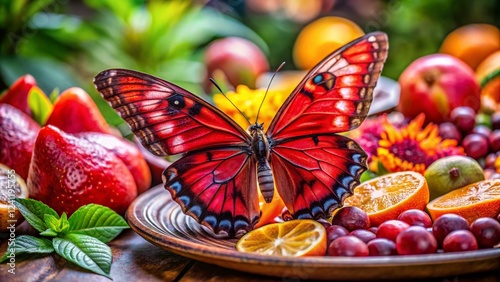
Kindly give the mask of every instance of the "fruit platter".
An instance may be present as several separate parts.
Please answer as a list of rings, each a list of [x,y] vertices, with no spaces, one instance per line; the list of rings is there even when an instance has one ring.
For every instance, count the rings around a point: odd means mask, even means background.
[[[185,216],[168,195],[163,193],[162,187],[157,187],[148,194],[141,195],[133,204],[127,215],[131,226],[135,230],[142,236],[155,245],[178,254],[200,261],[250,273],[286,278],[313,279],[321,279],[356,280],[363,281],[387,279],[429,279],[433,277],[449,277],[467,273],[473,273],[498,269],[498,250],[491,249],[463,252],[399,256],[401,255],[372,257],[326,256],[292,257],[258,255],[238,252],[235,248],[237,240],[221,240],[215,238],[190,218]],[[159,199],[151,202],[152,198]]]
[[[53,7],[76,8],[71,4],[55,3],[44,8],[28,5],[30,13],[12,4],[0,4],[1,8],[28,20],[33,36],[11,37],[11,45],[0,46],[0,76],[3,80],[0,103],[0,280],[24,281],[28,272],[50,260],[46,276],[59,280],[119,280],[123,278],[165,280],[165,273],[177,273],[168,279],[217,279],[209,273],[212,264],[237,279],[246,275],[285,279],[360,280],[446,279],[450,277],[498,275],[500,266],[500,23],[493,16],[490,23],[466,22],[438,32],[441,38],[409,40],[403,16],[410,11],[427,15],[434,5],[380,1],[378,21],[357,4],[349,9],[334,1],[311,1],[321,6],[278,3],[276,9],[254,0],[224,4],[240,17],[211,3],[126,1],[119,5],[83,1],[89,15],[77,15]],[[37,48],[44,42],[59,43],[58,52]],[[290,35],[264,22],[294,26]],[[137,242],[148,244],[149,254],[142,254]],[[155,265],[161,259],[187,262]],[[10,35],[26,31],[13,24]],[[79,20],[83,17],[93,17],[95,25]],[[358,23],[346,11],[357,11]],[[155,266],[157,273],[149,277],[148,268]],[[55,73],[47,75],[45,66],[51,66]],[[170,14],[169,21],[155,11]],[[198,268],[204,269],[203,275],[195,276]],[[45,14],[50,26],[39,19]],[[218,31],[206,26],[225,26]],[[407,48],[410,59],[401,54]],[[297,14],[294,9],[311,12]],[[489,9],[483,2],[479,9]],[[342,10],[346,16],[335,16]]]

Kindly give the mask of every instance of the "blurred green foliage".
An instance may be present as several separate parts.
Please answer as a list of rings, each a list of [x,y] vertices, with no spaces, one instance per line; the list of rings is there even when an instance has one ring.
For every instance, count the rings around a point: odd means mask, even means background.
[[[32,74],[45,92],[49,93],[55,87],[62,89],[77,85],[85,88],[92,95],[97,95],[92,86],[92,78],[99,72],[108,68],[124,68],[137,70],[167,78],[171,81],[196,93],[203,93],[200,83],[204,76],[204,67],[202,63],[202,48],[213,39],[234,35],[249,39],[266,51],[268,45],[253,31],[233,18],[212,9],[206,9],[189,1],[154,1],[128,0],[120,1],[106,0],[102,1],[90,0],[83,1],[84,15],[66,13],[70,2],[61,0],[21,1],[0,0],[0,31],[8,36],[0,41],[0,70],[2,89],[9,85],[18,77],[26,73]],[[107,119],[114,125],[122,122],[101,99],[95,99]]]
[[[213,39],[229,36],[240,36],[248,39],[260,46],[268,57],[272,70],[284,61],[288,62],[284,69],[294,69],[292,57],[293,44],[297,35],[306,23],[298,23],[277,14],[257,14],[247,11],[243,1],[208,1],[207,7],[193,1],[173,0],[169,1],[149,0],[82,0],[78,1],[60,0],[0,0],[0,58],[0,92],[20,76],[26,73],[32,74],[46,93],[50,93],[53,88],[65,89],[72,86],[81,86],[96,98],[97,94],[92,85],[92,78],[99,72],[108,68],[127,68],[142,71],[165,78],[196,93],[203,94],[201,83],[204,78],[203,49]],[[346,5],[347,1],[337,1],[339,5],[319,16],[334,15],[345,16],[355,21],[367,32],[379,30],[388,32],[391,44],[388,61],[384,69],[384,75],[396,79],[405,67],[418,57],[437,52],[444,37],[455,28],[470,23],[483,22],[500,26],[500,1],[494,0],[471,1],[461,0],[379,0],[376,10],[361,14],[336,8]],[[113,125],[122,122],[100,99],[95,99],[107,118]],[[357,10],[363,10],[362,1],[353,1],[359,5]]]

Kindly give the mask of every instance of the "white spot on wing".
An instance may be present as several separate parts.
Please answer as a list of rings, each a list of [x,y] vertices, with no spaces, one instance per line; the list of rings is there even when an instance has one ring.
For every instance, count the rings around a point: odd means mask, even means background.
[[[320,72],[331,72],[335,74],[337,77],[337,74],[333,72],[335,72],[335,71],[343,68],[349,65],[349,64],[346,59],[342,57],[340,55],[336,57],[335,58],[335,59],[326,64],[319,69]]]
[[[350,113],[352,106],[352,102],[343,100],[342,100],[335,102],[335,108],[341,113],[347,114]]]
[[[171,145],[172,147],[181,145],[185,143],[183,137],[179,135],[178,135],[174,137],[173,136]]]

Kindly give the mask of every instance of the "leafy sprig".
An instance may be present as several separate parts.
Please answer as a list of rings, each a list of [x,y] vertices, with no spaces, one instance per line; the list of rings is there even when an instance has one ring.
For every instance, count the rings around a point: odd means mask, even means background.
[[[82,206],[69,217],[64,213],[60,216],[51,208],[42,202],[31,199],[15,198],[14,203],[29,224],[39,231],[42,238],[26,235],[16,236],[14,243],[8,245],[7,252],[0,258],[0,262],[6,261],[12,253],[17,255],[26,254],[49,254],[54,252],[69,261],[81,267],[109,278],[112,260],[112,253],[110,247],[105,244],[120,234],[123,229],[129,228],[127,222],[119,215],[108,207],[92,204]]]

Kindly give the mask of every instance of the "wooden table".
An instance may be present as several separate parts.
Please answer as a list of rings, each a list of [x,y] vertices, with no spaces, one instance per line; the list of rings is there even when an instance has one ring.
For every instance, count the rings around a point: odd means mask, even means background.
[[[261,276],[245,273],[191,260],[164,250],[151,244],[131,230],[126,230],[109,244],[113,252],[113,262],[111,270],[111,276],[114,281],[218,281],[300,281],[293,278],[280,278]],[[15,275],[8,272],[9,266],[5,264],[0,264],[0,281],[62,281],[69,282],[73,281],[98,282],[111,281],[105,277],[91,273],[68,262],[55,254],[24,261],[16,261]],[[427,279],[424,281],[438,282],[477,281],[500,282],[500,271],[456,277],[450,277],[435,279]],[[3,253],[6,247],[6,242],[2,242],[0,249]],[[20,232],[32,233],[26,228],[20,228]]]

